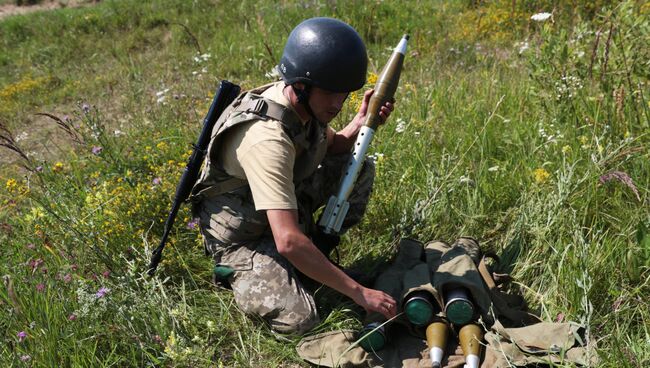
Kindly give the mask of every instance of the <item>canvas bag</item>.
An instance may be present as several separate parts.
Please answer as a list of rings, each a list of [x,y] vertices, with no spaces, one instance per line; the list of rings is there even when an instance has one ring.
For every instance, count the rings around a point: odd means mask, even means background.
[[[504,298],[505,293],[500,290],[487,270],[485,258],[481,259],[477,268],[472,258],[478,258],[478,244],[473,238],[460,238],[451,247],[444,242],[438,241],[427,243],[426,247],[411,238],[400,241],[397,255],[392,265],[376,279],[375,288],[386,292],[398,300],[414,290],[426,290],[432,293],[442,307],[442,299],[439,292],[449,283],[459,282],[470,291],[484,321],[494,321],[485,337],[486,345],[483,349],[482,367],[501,367],[522,366],[533,363],[556,362],[571,362],[584,365],[593,364],[597,358],[593,351],[594,346],[587,344],[580,334],[580,326],[568,323],[536,323],[540,320],[522,309],[524,305],[516,298]],[[338,367],[431,367],[422,329],[414,328],[401,316],[385,325],[388,342],[386,347],[379,351],[368,353],[358,345],[358,333],[352,330],[332,331],[304,338],[297,346],[297,353],[305,360],[320,366]],[[449,337],[443,367],[461,367],[464,363],[464,357],[455,337],[452,332]],[[369,314],[365,322],[384,321],[383,315]],[[534,323],[530,326],[515,328],[505,328],[499,319],[505,319],[511,327]],[[439,271],[430,273],[428,285],[426,269]],[[499,308],[491,301],[496,297]],[[418,255],[424,258],[417,261]],[[484,277],[490,277],[485,283]]]

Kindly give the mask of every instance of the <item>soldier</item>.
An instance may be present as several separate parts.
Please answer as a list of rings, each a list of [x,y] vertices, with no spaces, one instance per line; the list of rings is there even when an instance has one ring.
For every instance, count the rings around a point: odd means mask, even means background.
[[[363,123],[372,90],[365,92],[359,112],[346,127],[337,132],[328,125],[338,114],[350,92],[360,89],[365,84],[367,67],[366,48],[358,33],[346,23],[330,18],[313,18],[300,23],[289,36],[278,68],[283,80],[250,91],[240,96],[224,112],[215,125],[202,173],[193,190],[194,212],[199,218],[206,249],[212,256],[234,294],[235,301],[245,313],[262,317],[277,332],[302,334],[320,322],[312,294],[304,285],[304,276],[337,290],[368,311],[379,312],[390,318],[396,314],[396,301],[385,293],[362,286],[328,259],[329,252],[338,244],[338,237],[322,234],[315,225],[313,214],[336,191],[351,148]],[[344,230],[360,221],[370,195],[375,166],[367,159],[350,199],[350,208],[343,226]],[[380,113],[384,123],[393,109],[392,103],[385,103]]]

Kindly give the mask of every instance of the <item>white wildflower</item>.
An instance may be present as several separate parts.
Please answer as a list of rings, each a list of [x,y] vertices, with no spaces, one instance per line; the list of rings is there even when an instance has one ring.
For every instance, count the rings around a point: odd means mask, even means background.
[[[18,142],[24,140],[28,138],[28,133],[25,131],[24,131],[20,133],[15,137],[15,141]]]
[[[196,71],[193,71],[192,74],[194,76],[195,76],[200,72]]]
[[[207,73],[207,71],[208,71],[206,67],[205,67],[201,69],[201,73]]]
[[[529,43],[526,41],[522,42],[519,42],[515,44],[516,45],[514,46],[519,48],[518,52],[519,54],[523,54],[523,53],[530,48]]]
[[[166,96],[160,96],[157,100],[156,102],[159,104],[163,103],[165,100]]]
[[[559,81],[555,82],[556,94],[556,98],[558,101],[564,99],[571,99],[576,96],[578,90],[583,88],[582,82],[579,77],[570,75],[564,76]]]
[[[265,77],[271,79],[276,79],[280,77],[280,72],[279,74],[278,66],[274,66],[270,71],[265,73]]]
[[[368,159],[372,160],[373,163],[376,163],[381,160],[384,156],[384,155],[385,154],[376,152],[376,153],[367,156],[368,158]]]
[[[115,137],[119,137],[125,134],[124,132],[118,129],[115,129],[113,133]]]
[[[395,130],[397,133],[401,133],[405,131],[406,127],[406,122],[402,119],[401,118],[397,120],[397,125],[395,129]]]
[[[541,12],[543,13],[539,13],[532,15],[530,19],[531,19],[538,22],[542,22],[548,20],[552,15],[551,13],[545,12]]]
[[[215,332],[216,330],[216,326],[214,322],[210,320],[206,322],[206,326],[209,332]]]
[[[461,176],[459,180],[460,184],[464,184],[472,186],[475,184],[473,180],[470,178],[464,175],[462,176]]]
[[[171,89],[168,88],[164,89],[160,91],[156,92],[156,96],[159,97],[160,97],[164,95],[168,92],[169,92],[169,90]]]
[[[488,169],[489,172],[495,172],[499,170],[499,166],[497,165],[498,166],[493,166],[489,168]]]

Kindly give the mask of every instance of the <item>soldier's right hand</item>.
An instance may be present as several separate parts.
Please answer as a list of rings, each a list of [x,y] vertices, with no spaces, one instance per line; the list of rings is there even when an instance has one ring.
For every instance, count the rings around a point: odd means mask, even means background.
[[[394,299],[389,295],[381,291],[364,287],[359,294],[354,300],[357,304],[361,306],[368,312],[377,312],[389,319],[394,317],[397,312],[397,305]]]

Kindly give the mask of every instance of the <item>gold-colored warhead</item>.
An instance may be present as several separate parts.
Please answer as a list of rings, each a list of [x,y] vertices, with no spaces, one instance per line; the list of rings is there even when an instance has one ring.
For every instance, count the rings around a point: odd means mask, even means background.
[[[432,361],[432,368],[440,368],[443,357],[444,351],[446,347],[448,334],[448,326],[446,322],[442,320],[440,320],[430,324],[426,330],[426,334],[427,344],[430,349],[430,357]]]
[[[405,56],[409,35],[404,35],[390,57],[379,76],[374,88],[374,93],[369,101],[367,118],[364,125],[374,130],[376,130],[381,121],[379,115],[380,109],[387,101],[392,101],[398,85]]]
[[[459,333],[459,338],[461,347],[465,356],[466,363],[465,367],[470,368],[478,368],[479,366],[481,343],[480,343],[483,338],[483,330],[479,325],[473,324],[467,324],[460,329]]]

